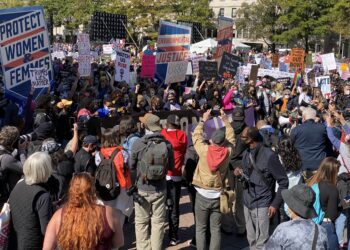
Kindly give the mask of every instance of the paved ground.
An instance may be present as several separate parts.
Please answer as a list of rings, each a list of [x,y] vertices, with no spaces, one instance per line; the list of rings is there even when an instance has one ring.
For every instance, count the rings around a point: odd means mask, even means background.
[[[189,198],[187,194],[186,189],[182,188],[182,197],[180,201],[180,212],[181,210],[179,235],[181,243],[174,247],[167,247],[168,242],[167,233],[167,227],[164,239],[164,249],[170,250],[185,249],[194,249],[188,246],[188,241],[193,238],[195,228],[194,227],[194,220],[193,215],[191,211],[191,206]],[[226,250],[234,250],[247,249],[248,244],[246,239],[236,238],[234,234],[230,236],[222,234],[222,240],[221,249]],[[123,249],[136,249],[134,225],[133,223],[127,223],[124,227],[125,245]]]

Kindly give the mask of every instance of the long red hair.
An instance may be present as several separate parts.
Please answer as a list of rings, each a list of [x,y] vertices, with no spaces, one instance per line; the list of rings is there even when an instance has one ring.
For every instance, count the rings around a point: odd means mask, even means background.
[[[104,225],[104,218],[102,212],[102,207],[96,204],[96,193],[93,178],[87,173],[81,173],[74,176],[71,181],[68,193],[68,200],[63,209],[63,214],[60,229],[58,235],[58,243],[59,249],[65,250],[72,249],[94,249],[98,244],[103,233]]]

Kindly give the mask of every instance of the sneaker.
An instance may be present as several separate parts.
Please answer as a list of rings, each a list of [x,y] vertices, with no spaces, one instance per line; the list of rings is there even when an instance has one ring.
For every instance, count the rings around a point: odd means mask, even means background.
[[[191,248],[196,248],[196,241],[194,237],[193,240],[192,238],[189,242],[188,240],[188,246],[193,247]]]
[[[179,244],[181,242],[177,239],[173,239],[171,240],[170,241],[169,246],[175,246]]]

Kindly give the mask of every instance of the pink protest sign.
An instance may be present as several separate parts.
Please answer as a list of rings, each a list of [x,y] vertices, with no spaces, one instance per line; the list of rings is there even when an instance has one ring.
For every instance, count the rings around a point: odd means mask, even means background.
[[[144,55],[142,58],[142,62],[141,77],[144,78],[153,78],[155,74],[155,61],[156,57],[153,55]]]

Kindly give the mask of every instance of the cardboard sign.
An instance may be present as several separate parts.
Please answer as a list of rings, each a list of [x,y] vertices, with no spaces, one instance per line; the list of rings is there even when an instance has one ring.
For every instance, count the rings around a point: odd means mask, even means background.
[[[91,74],[91,58],[90,54],[86,55],[81,55],[78,57],[79,67],[78,69],[80,76],[90,76]]]
[[[219,70],[219,75],[223,77],[224,78],[229,78],[233,79],[237,72],[237,68],[242,64],[242,59],[239,57],[235,55],[229,54],[231,53],[224,52],[222,56],[222,57]]]
[[[169,63],[176,62],[182,62],[186,61],[186,68],[189,55],[190,51],[191,33],[191,27],[183,25],[179,25],[171,22],[160,21],[160,25],[157,42],[156,67],[156,77],[160,82],[164,82],[168,74]]]
[[[323,95],[326,99],[329,99],[331,96],[331,91],[330,76],[322,76],[320,77],[316,77],[315,80],[315,87],[319,87],[320,88]]]
[[[50,86],[48,71],[46,68],[36,68],[34,69],[29,69],[30,73],[31,81],[31,86],[36,89],[39,88],[46,88]]]
[[[165,82],[167,84],[181,82],[185,80],[186,73],[188,65],[188,62],[186,61],[180,61],[178,62],[172,62],[168,63],[168,68],[166,77]]]
[[[53,79],[52,65],[50,55],[50,46],[43,8],[38,6],[33,7],[29,7],[9,9],[0,9],[0,51],[3,79],[5,83],[5,94],[19,103],[25,103],[31,88],[31,76],[30,69],[46,68],[49,80]],[[34,93],[34,99],[45,91],[48,85],[39,84]]]
[[[256,83],[258,75],[259,67],[259,65],[252,65],[251,68],[249,78],[249,80],[254,82],[254,84]]]
[[[322,64],[325,71],[330,70],[336,70],[337,68],[335,59],[334,54],[335,53],[327,53],[329,54],[325,54],[321,55],[322,60]]]
[[[300,48],[293,48],[291,52],[290,64],[290,68],[299,69],[304,69],[304,59],[305,53],[304,49]]]
[[[78,50],[80,55],[85,55],[90,54],[90,42],[89,35],[84,33],[81,33],[77,35],[77,42]]]
[[[130,54],[126,52],[119,50],[117,50],[116,53],[116,60],[115,67],[116,69],[115,80],[121,82],[121,81],[125,81],[126,83],[130,83]]]
[[[155,74],[155,67],[156,67],[155,63],[156,57],[153,55],[145,55],[142,57],[142,61],[141,76],[143,78],[153,78]]]
[[[199,61],[199,75],[202,79],[206,80],[210,80],[217,77],[217,70],[218,66],[216,61]]]

